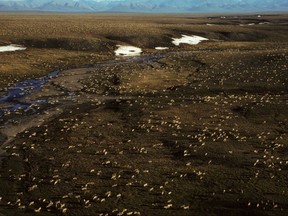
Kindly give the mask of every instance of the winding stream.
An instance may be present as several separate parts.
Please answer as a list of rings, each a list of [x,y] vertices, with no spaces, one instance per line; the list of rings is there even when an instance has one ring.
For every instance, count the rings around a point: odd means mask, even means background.
[[[153,54],[148,54],[135,57],[122,57],[111,60],[104,61],[78,68],[74,68],[62,71],[56,70],[43,77],[34,79],[30,79],[18,82],[12,87],[10,87],[4,96],[0,97],[0,165],[3,158],[6,157],[6,148],[10,148],[10,144],[18,134],[30,129],[38,126],[60,114],[70,109],[68,107],[88,102],[104,102],[108,100],[115,100],[122,96],[94,94],[78,94],[82,87],[80,81],[83,79],[88,79],[96,74],[92,70],[94,69],[106,70],[108,68],[114,68],[119,64],[141,64],[145,65],[154,63],[165,56],[165,53],[155,53]]]
[[[63,74],[58,70],[56,70],[43,77],[21,81],[17,83],[12,87],[10,87],[4,96],[0,97],[0,125],[6,125],[13,121],[14,115],[17,114],[17,119],[21,118],[21,115],[28,112],[33,114],[37,113],[36,107],[47,104],[49,99],[56,95],[51,92],[46,93],[45,100],[36,94],[47,84],[52,82],[59,77],[59,80],[65,81],[66,84],[69,85],[74,82],[74,84],[78,82],[81,77],[84,77],[90,74],[85,70],[96,68],[120,64],[127,64],[134,63],[147,64],[152,63],[162,58],[165,55],[162,53],[156,53],[154,54],[148,54],[140,56],[132,57],[122,57],[111,60],[108,60],[89,65],[82,68],[76,68],[70,69],[76,71],[77,69],[85,72],[74,72],[70,74]],[[69,96],[73,95],[74,91],[70,89]],[[73,89],[76,91],[79,89]],[[70,96],[70,101],[72,100]]]
[[[8,103],[9,105],[10,106],[0,108],[0,117],[1,117],[6,114],[5,113],[13,111],[20,110],[18,109],[27,110],[31,105],[35,104],[44,103],[44,101],[37,101],[25,102],[21,102],[21,99],[23,99],[35,91],[39,91],[44,84],[45,84],[51,79],[55,77],[59,74],[60,70],[56,70],[43,77],[35,79],[30,79],[18,82],[17,84],[12,87],[9,88],[7,94],[4,96],[0,98],[0,105],[4,103]]]

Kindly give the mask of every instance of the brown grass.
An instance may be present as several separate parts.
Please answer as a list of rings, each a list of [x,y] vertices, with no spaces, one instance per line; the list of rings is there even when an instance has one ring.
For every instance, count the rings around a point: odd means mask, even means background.
[[[257,41],[274,42],[286,42],[286,36],[287,26],[280,24],[285,22],[286,16],[262,16],[260,19],[255,16],[249,16],[245,17],[221,19],[216,16],[212,18],[181,15],[153,15],[140,16],[122,15],[114,15],[108,14],[104,15],[42,14],[1,14],[0,25],[0,44],[8,44],[12,43],[24,45],[28,48],[26,51],[11,53],[1,53],[0,68],[1,83],[0,87],[7,86],[8,83],[17,81],[7,78],[11,74],[18,79],[24,79],[26,74],[38,76],[52,70],[68,67],[73,65],[90,64],[106,57],[112,57],[116,44],[129,44],[141,47],[147,52],[151,51],[155,46],[166,46],[173,47],[171,43],[171,37],[179,37],[182,33],[189,34],[195,34],[214,39],[244,42],[242,41],[253,42]],[[267,25],[247,26],[240,27],[239,23],[264,22],[262,21],[277,22],[277,24],[272,26]],[[210,44],[207,48],[213,48],[219,46],[220,50],[225,46],[232,46],[226,42],[223,46],[222,42],[221,45],[217,44]],[[213,26],[207,26],[206,23],[221,24]],[[251,46],[248,42],[246,46]]]

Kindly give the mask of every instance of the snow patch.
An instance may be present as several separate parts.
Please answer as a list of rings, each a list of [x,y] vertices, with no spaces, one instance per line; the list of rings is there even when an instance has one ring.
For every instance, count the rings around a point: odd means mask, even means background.
[[[173,39],[172,43],[177,46],[178,46],[182,43],[193,45],[199,44],[201,42],[206,40],[210,40],[209,39],[202,37],[193,35],[193,36],[182,35],[182,38],[171,38]]]
[[[168,50],[170,48],[168,47],[155,47],[156,50]]]
[[[260,22],[259,25],[263,25],[270,24],[269,22]]]
[[[142,49],[137,47],[131,46],[117,45],[118,49],[115,52],[116,56],[136,56],[141,55],[142,51]]]
[[[18,45],[10,44],[12,45],[4,46],[0,46],[0,52],[9,52],[22,50],[26,50],[26,48],[19,45]]]

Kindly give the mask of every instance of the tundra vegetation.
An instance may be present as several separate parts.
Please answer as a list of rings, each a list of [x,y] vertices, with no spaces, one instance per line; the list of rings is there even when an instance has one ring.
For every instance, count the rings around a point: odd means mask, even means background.
[[[25,46],[25,50],[0,53],[0,118],[1,165],[0,170],[0,215],[181,215],[288,215],[288,209],[288,103],[288,69],[288,15],[208,15],[196,16],[190,15],[34,14],[0,14],[0,47],[15,44]],[[4,100],[5,94],[25,79],[29,84],[43,78],[45,82],[41,88],[28,89],[29,95]],[[138,47],[144,52],[136,57],[115,56],[118,45]],[[180,44],[176,47],[172,42],[183,35],[209,38],[196,45]],[[59,74],[44,78],[49,72],[60,70]]]

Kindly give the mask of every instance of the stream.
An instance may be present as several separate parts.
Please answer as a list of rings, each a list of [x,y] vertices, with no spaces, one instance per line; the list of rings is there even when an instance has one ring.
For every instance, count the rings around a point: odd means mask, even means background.
[[[13,86],[9,88],[7,92],[4,94],[5,96],[0,97],[0,126],[6,125],[12,122],[15,115],[17,114],[17,119],[21,118],[21,115],[28,113],[31,115],[37,113],[37,107],[47,104],[48,102],[46,99],[34,97],[31,98],[31,95],[34,95],[41,90],[44,85],[52,81],[56,78],[62,76],[62,72],[56,70],[43,77],[21,81],[17,83]],[[164,57],[164,53],[155,53],[153,54],[149,54],[133,57],[122,57],[111,60],[102,61],[94,64],[86,65],[82,68],[80,67],[79,69],[90,69],[120,64],[128,64],[132,63],[147,64],[152,63]],[[66,80],[66,83],[75,81],[76,83],[79,79],[79,77],[86,75],[86,74],[69,74],[61,78]],[[78,80],[69,80],[74,76],[78,76]],[[70,70],[76,70],[79,68],[73,68]],[[69,95],[73,95],[73,91],[71,91]],[[47,97],[45,98],[49,99],[49,92]]]
[[[57,76],[60,72],[61,71],[57,70],[50,73],[46,76],[40,78],[24,80],[17,83],[12,87],[8,88],[8,91],[5,96],[1,97],[0,100],[0,105],[4,103],[8,103],[9,105],[10,106],[0,108],[0,117],[4,116],[5,114],[6,113],[22,109],[22,110],[26,110],[34,104],[40,104],[45,102],[40,100],[39,101],[21,102],[21,99],[23,99],[28,96],[35,91],[39,91],[44,84],[45,84],[51,79]]]

